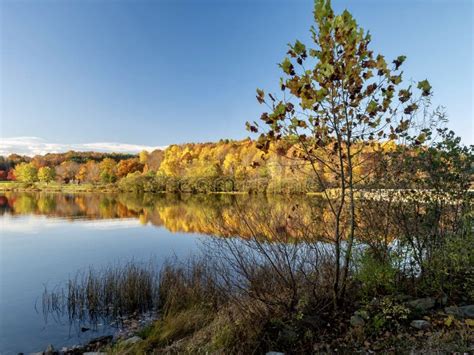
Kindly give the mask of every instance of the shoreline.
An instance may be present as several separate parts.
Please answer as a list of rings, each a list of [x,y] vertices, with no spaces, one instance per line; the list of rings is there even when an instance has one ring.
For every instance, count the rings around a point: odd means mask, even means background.
[[[129,346],[134,344],[143,340],[143,333],[159,319],[159,314],[156,312],[147,312],[149,313],[142,314],[136,318],[127,318],[123,320],[123,326],[117,329],[111,334],[107,334],[95,337],[84,343],[80,343],[68,346],[56,347],[52,344],[47,345],[44,350],[31,353],[33,355],[67,355],[71,354],[76,355],[86,353],[106,354],[108,349],[112,347],[123,345]]]

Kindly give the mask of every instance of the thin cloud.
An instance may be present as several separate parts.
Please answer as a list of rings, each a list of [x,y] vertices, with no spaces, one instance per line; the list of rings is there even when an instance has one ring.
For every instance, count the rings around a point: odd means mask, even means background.
[[[43,216],[26,215],[18,216],[11,216],[7,214],[3,216],[0,222],[0,227],[3,233],[9,233],[34,234],[39,234],[39,231],[46,229],[50,230],[59,228],[63,228],[65,223],[72,224],[76,227],[88,229],[112,230],[125,229],[144,226],[139,220],[134,218],[118,219],[100,219],[91,221],[82,219],[76,219],[54,218]]]
[[[143,150],[152,151],[156,149],[163,149],[167,146],[150,146],[111,142],[84,143],[82,144],[72,144],[52,143],[38,137],[12,137],[8,138],[0,138],[0,155],[6,156],[13,153],[30,156],[41,155],[49,153],[60,153],[70,151],[86,151],[126,153],[136,154]]]

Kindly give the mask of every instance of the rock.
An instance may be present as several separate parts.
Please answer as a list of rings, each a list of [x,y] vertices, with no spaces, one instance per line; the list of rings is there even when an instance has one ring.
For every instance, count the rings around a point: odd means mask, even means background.
[[[285,354],[281,352],[270,351],[265,354],[266,355],[285,355]]]
[[[432,297],[428,297],[426,298],[422,298],[411,301],[410,301],[406,304],[413,309],[425,312],[435,306],[435,299],[431,298]]]
[[[422,330],[427,329],[431,327],[431,323],[425,320],[413,320],[410,324],[411,327]]]
[[[412,300],[412,297],[408,295],[404,294],[398,294],[394,296],[394,299],[400,302],[406,302]]]
[[[107,335],[109,336],[103,336],[92,339],[87,345],[88,350],[95,350],[109,343],[113,340],[113,336],[111,335]]]
[[[469,305],[460,307],[459,308],[465,317],[470,318],[474,318],[474,305]]]
[[[362,327],[365,325],[365,321],[361,316],[356,314],[357,315],[353,315],[350,319],[350,322],[351,326],[356,327]]]
[[[360,316],[362,318],[367,321],[370,318],[368,312],[365,310],[359,310],[355,312],[354,311],[354,315]]]
[[[455,306],[451,306],[449,307],[445,307],[444,310],[446,314],[454,316],[458,318],[460,318],[464,317],[464,313],[463,312],[459,307]]]
[[[141,339],[143,338],[141,338],[137,336],[133,336],[133,337],[127,339],[122,342],[122,344],[127,344],[125,345],[134,344],[138,342],[143,340]]]

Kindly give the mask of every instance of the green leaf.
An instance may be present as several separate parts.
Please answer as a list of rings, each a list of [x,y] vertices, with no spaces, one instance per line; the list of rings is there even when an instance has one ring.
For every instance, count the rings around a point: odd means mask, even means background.
[[[431,91],[432,87],[426,78],[425,80],[418,82],[418,86],[416,87],[421,90],[422,90],[422,96],[427,96],[431,94]]]
[[[376,64],[376,68],[380,70],[386,70],[387,66],[386,62],[384,58],[384,56],[379,54],[376,59],[377,60]]]
[[[257,95],[256,97],[259,103],[262,104],[265,102],[264,95],[264,91],[260,89],[257,88]]]
[[[285,73],[289,75],[293,75],[294,74],[294,70],[293,66],[291,62],[288,58],[285,58],[283,62],[280,65],[280,66]]]
[[[423,144],[426,140],[427,137],[425,133],[421,133],[416,139],[416,144]]]
[[[298,55],[299,55],[303,54],[306,50],[306,49],[305,45],[298,40],[296,40],[295,45],[293,47],[294,52]]]
[[[395,85],[397,85],[401,83],[402,79],[402,75],[397,75],[399,76],[392,76],[390,77],[390,81]]]
[[[248,122],[246,122],[246,129],[251,132],[256,133],[258,132],[258,128],[256,126],[252,125]]]
[[[404,109],[404,113],[407,114],[411,114],[418,109],[418,105],[415,103],[409,105]]]
[[[399,98],[400,102],[404,103],[405,102],[409,100],[411,96],[411,91],[410,93],[409,89],[403,89],[399,91]]]
[[[372,114],[377,112],[378,107],[378,103],[376,101],[372,100],[368,105],[367,110],[368,113]]]
[[[326,77],[330,77],[334,72],[334,68],[331,64],[327,63],[325,63],[320,65],[320,71],[322,75]]]
[[[393,62],[395,65],[395,70],[398,70],[399,68],[403,63],[406,59],[406,56],[402,55],[400,56],[398,56]]]
[[[373,78],[373,74],[371,70],[368,71],[363,73],[362,75],[365,80],[367,80],[371,78],[372,76]]]

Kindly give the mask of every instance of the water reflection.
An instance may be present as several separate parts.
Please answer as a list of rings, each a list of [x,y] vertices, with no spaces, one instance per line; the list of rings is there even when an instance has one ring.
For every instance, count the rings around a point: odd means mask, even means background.
[[[230,236],[249,237],[251,233],[244,219],[268,238],[272,238],[272,230],[295,238],[305,230],[315,222],[317,216],[324,218],[321,201],[316,198],[293,196],[212,195],[166,194],[105,194],[91,193],[73,194],[36,192],[26,193],[8,192],[0,196],[0,213],[3,217],[25,215],[41,215],[53,220],[58,219],[73,221],[77,220],[88,221],[101,220],[100,226],[106,226],[116,220],[115,225],[133,223],[163,227],[172,232],[197,233],[218,236]]]

